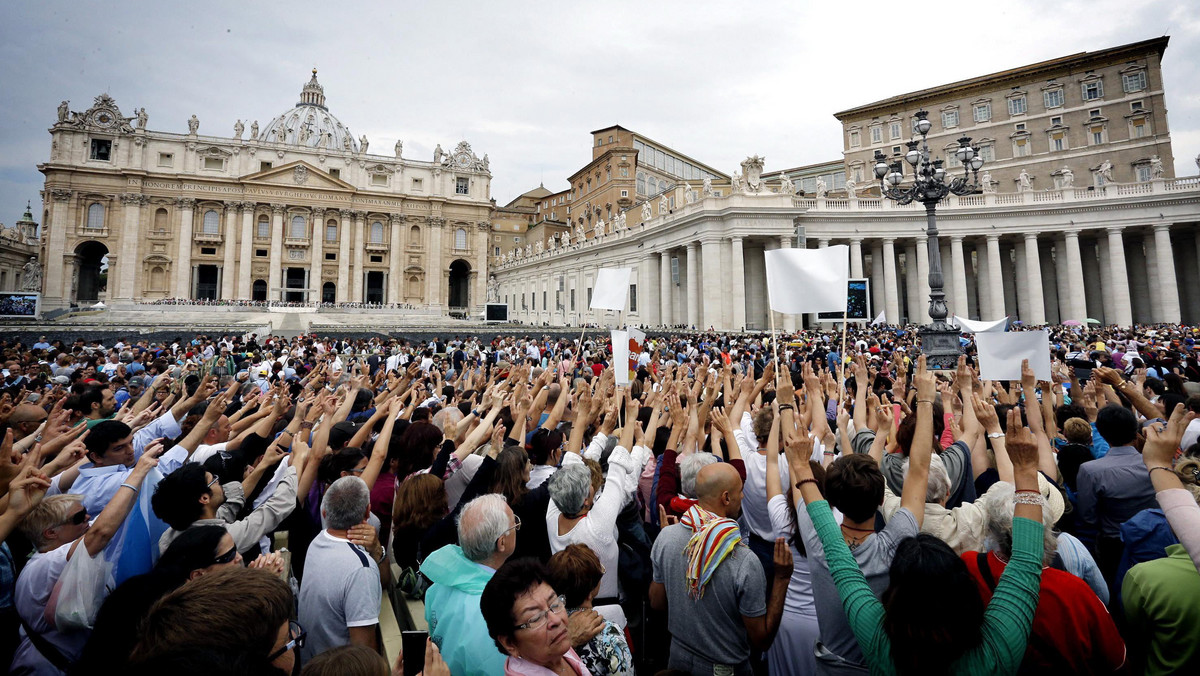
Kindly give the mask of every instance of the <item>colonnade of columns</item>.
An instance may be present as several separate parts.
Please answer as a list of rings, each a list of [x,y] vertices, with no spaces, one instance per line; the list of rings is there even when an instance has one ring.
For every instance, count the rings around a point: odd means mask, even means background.
[[[1200,232],[1192,225],[1178,227],[1163,223],[1147,227],[1114,226],[1098,229],[969,236],[955,235],[939,237],[949,314],[995,320],[1006,315],[1032,325],[1092,318],[1106,324],[1125,325],[1154,322],[1179,323],[1184,316],[1200,319]],[[851,276],[871,275],[874,313],[884,311],[887,322],[928,323],[928,260],[925,235],[914,237],[850,237]],[[843,243],[845,238],[809,238],[819,247]]]

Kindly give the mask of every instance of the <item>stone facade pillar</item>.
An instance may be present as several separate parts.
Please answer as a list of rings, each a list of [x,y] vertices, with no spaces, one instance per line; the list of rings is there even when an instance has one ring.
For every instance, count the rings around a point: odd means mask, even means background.
[[[927,236],[922,235],[917,238],[916,253],[919,298],[917,302],[918,310],[914,320],[917,324],[925,324],[931,321],[928,313],[929,307],[929,300],[931,291],[929,283],[929,257],[928,248],[929,244]],[[942,288],[945,292],[945,284]]]
[[[850,276],[853,278],[860,278],[864,276],[862,253],[862,238],[852,238],[850,241]]]
[[[1156,258],[1154,264],[1157,270],[1157,283],[1156,287],[1160,296],[1161,316],[1155,318],[1155,321],[1175,324],[1181,322],[1181,315],[1179,295],[1178,291],[1179,287],[1175,271],[1174,257],[1170,235],[1170,224],[1157,224],[1153,226]]]
[[[444,219],[437,217],[430,217],[428,222],[430,233],[430,246],[426,257],[427,265],[427,278],[428,288],[426,302],[435,307],[443,308],[447,305],[449,299],[443,297],[441,280],[444,274],[445,267],[443,263],[442,244],[442,231],[445,223]]]
[[[1087,317],[1086,301],[1083,271],[1083,265],[1079,242],[1078,231],[1066,231],[1064,235],[1063,246],[1064,248],[1066,267],[1058,273],[1065,278],[1066,296],[1066,308],[1065,312],[1070,318],[1083,322]]]
[[[491,224],[488,220],[475,223],[474,242],[474,258],[472,263],[475,273],[469,301],[473,311],[484,312],[487,299],[488,269],[488,259],[491,230]],[[550,296],[555,296],[557,292],[557,281],[553,281],[554,287]],[[557,304],[552,312],[558,313]]]
[[[252,268],[253,242],[255,222],[255,202],[242,202],[241,207],[242,218],[237,281],[237,297],[244,300],[252,299]]]
[[[43,268],[43,293],[47,299],[65,306],[69,304],[68,291],[65,287],[64,280],[69,280],[70,267],[67,263],[66,238],[68,227],[68,215],[73,195],[71,191],[62,189],[52,189],[48,191],[51,204],[50,226],[47,238],[46,257],[42,262]]]
[[[964,317],[969,318],[967,287],[967,276],[963,246],[963,238],[959,236],[952,236],[950,245],[951,257],[951,277],[950,282],[952,313]]]
[[[672,304],[672,290],[673,284],[671,272],[671,252],[667,250],[659,253],[659,271],[660,277],[659,294],[660,324],[666,326],[675,322]]]
[[[797,315],[786,313],[782,315],[781,328],[784,333],[791,333],[796,331],[796,327]],[[793,238],[789,236],[784,236],[780,238],[780,249],[789,249],[793,247]],[[828,240],[825,240],[821,248],[826,248],[828,245]]]
[[[721,280],[720,241],[716,239],[706,239],[701,244],[701,253],[702,279],[699,284],[701,288],[702,321],[704,329],[711,326],[719,330],[727,329],[727,320],[723,312],[723,299],[728,295],[728,287],[722,287]]]
[[[350,259],[351,225],[352,211],[343,209],[338,212],[340,219],[338,234],[338,278],[336,284],[336,302],[341,303],[350,301],[351,278],[350,273]]]
[[[908,323],[921,323],[921,317],[925,313],[922,308],[922,300],[918,276],[918,268],[916,262],[916,256],[917,244],[905,244],[904,252],[905,258],[905,264],[906,312]]]
[[[271,204],[272,214],[271,243],[267,296],[267,300],[280,300],[282,296],[282,257],[283,249],[282,245],[284,225],[284,214],[287,206],[283,204]]]
[[[894,248],[895,238],[884,238],[882,244],[883,252],[884,282],[886,322],[892,324],[898,324],[900,320],[898,280],[896,268],[895,246]]]
[[[177,259],[174,264],[176,273],[175,285],[172,290],[172,296],[178,298],[192,298],[191,280],[192,272],[192,265],[191,261],[193,217],[196,200],[191,198],[178,198],[177,203],[180,210],[180,219],[179,238],[177,252]]]
[[[886,313],[886,286],[881,243],[875,242],[870,245],[872,292],[872,317],[878,316],[880,312]]]
[[[236,202],[225,202],[225,229],[223,247],[223,265],[221,271],[221,284],[220,299],[226,299],[235,298],[237,277],[236,270],[237,235],[237,217],[240,204]]]
[[[1157,240],[1153,232],[1143,235],[1143,245],[1150,301],[1150,322],[1162,322],[1165,314],[1163,303],[1164,295],[1160,288],[1163,284],[1158,265]]]
[[[122,197],[124,220],[121,236],[121,245],[119,259],[119,280],[110,272],[109,279],[119,283],[112,284],[114,298],[132,299],[140,295],[136,289],[136,283],[138,267],[138,247],[141,237],[140,229],[141,209],[147,198],[138,193],[126,193]],[[110,268],[112,263],[110,256]]]
[[[1004,296],[1004,284],[998,235],[987,235],[988,277],[988,288],[990,296],[990,305],[994,315],[983,319],[988,320],[999,319],[1003,314],[1005,309]]]
[[[741,331],[746,329],[746,302],[744,250],[742,237],[736,236],[731,238],[731,278],[730,295],[733,300],[731,329]]]
[[[688,312],[686,322],[689,326],[695,326],[697,330],[701,328],[699,286],[699,262],[697,254],[697,246],[696,242],[689,242],[686,247],[687,255],[687,306]]]
[[[389,270],[386,303],[397,303],[401,301],[403,253],[401,242],[401,235],[404,223],[404,216],[399,214],[391,214],[389,223],[390,233],[390,246],[388,254],[388,266]]]
[[[643,253],[638,275],[639,287],[639,303],[638,310],[643,326],[656,326],[660,324],[659,292],[660,274],[658,267],[659,259],[657,254],[647,251]]]
[[[360,303],[365,302],[364,289],[365,280],[364,259],[366,241],[364,236],[366,211],[352,211],[355,223],[353,244],[354,250],[354,267],[351,279],[352,292],[350,301]]]
[[[1028,324],[1037,325],[1046,324],[1046,317],[1040,257],[1036,233],[1026,233],[1024,237],[1025,259],[1025,273],[1029,289],[1029,310],[1027,314],[1022,311],[1022,319]]]

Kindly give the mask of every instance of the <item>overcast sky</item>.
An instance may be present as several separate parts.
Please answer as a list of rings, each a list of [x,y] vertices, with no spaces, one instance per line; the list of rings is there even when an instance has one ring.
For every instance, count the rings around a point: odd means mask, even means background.
[[[145,106],[151,129],[184,133],[188,116],[198,115],[201,134],[231,136],[235,119],[265,123],[293,106],[315,65],[331,111],[382,154],[402,138],[406,156],[430,160],[435,143],[448,150],[463,138],[491,160],[493,198],[501,205],[542,182],[552,190],[566,189],[566,178],[590,159],[590,131],[618,123],[729,173],[749,154],[765,155],[767,171],[840,158],[843,143],[834,112],[897,94],[1074,53],[1171,35],[1163,66],[1177,175],[1195,175],[1200,138],[1200,10],[1195,0],[1081,0],[931,3],[925,2],[645,2],[285,2],[11,2],[0,7],[0,221],[11,225],[31,199],[36,215],[42,178],[35,165],[47,160],[56,105],[65,98],[81,112],[103,91],[112,95],[126,116]],[[918,7],[927,12],[922,23],[906,23]]]

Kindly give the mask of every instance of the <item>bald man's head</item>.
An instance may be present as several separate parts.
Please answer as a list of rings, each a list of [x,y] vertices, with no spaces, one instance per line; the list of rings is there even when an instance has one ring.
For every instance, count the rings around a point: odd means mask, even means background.
[[[47,417],[47,412],[38,405],[23,403],[14,408],[8,419],[9,425],[15,429],[14,438],[19,439],[33,433]]]
[[[721,516],[735,519],[741,514],[742,490],[742,479],[730,463],[718,462],[703,467],[696,476],[696,493],[701,507]]]

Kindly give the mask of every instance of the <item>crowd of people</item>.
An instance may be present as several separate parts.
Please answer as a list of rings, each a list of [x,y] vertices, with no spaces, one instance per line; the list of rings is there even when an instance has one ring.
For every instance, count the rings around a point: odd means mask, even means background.
[[[337,309],[364,309],[409,310],[423,309],[420,306],[408,303],[344,302],[265,300],[226,299],[163,298],[151,301],[138,301],[139,305],[203,306],[208,307],[300,308]]]
[[[679,332],[652,334],[626,362],[615,363],[607,336],[469,336],[427,341],[240,335],[182,337],[166,342],[2,341],[0,511],[0,658],[14,674],[386,674],[467,675],[1195,673],[1200,664],[1200,327],[1159,325],[1116,329],[1052,327],[1052,377],[1043,381],[1024,363],[1019,382],[981,380],[970,335],[954,371],[929,371],[911,329],[871,325],[840,335],[810,330],[783,336]],[[380,618],[393,593],[422,607],[429,638],[420,657],[382,650]]]

